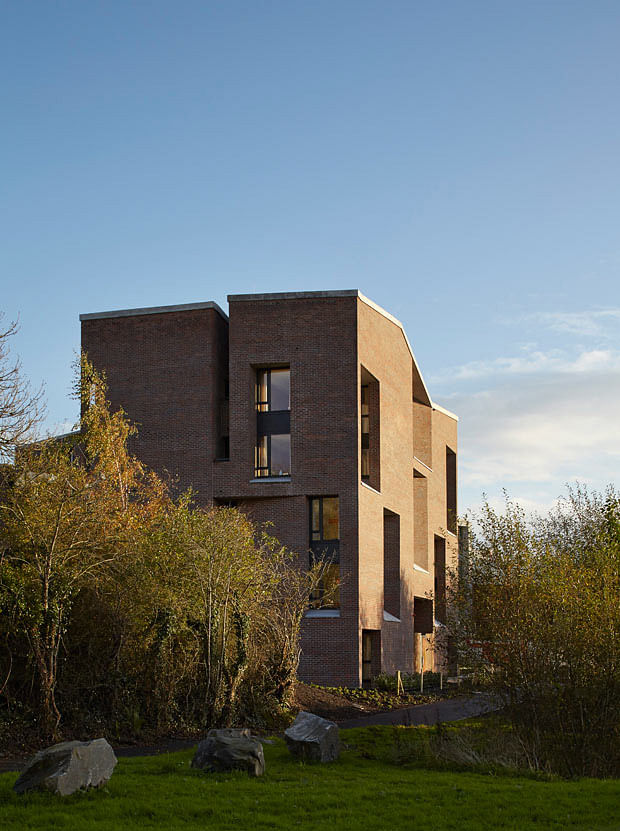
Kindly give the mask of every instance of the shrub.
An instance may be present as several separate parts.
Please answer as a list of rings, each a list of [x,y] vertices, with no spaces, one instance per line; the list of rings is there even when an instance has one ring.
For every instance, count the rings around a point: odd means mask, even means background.
[[[577,487],[549,516],[528,518],[519,506],[508,500],[503,515],[485,504],[462,577],[454,592],[450,626],[458,641],[461,662],[473,668],[502,700],[532,767],[570,775],[610,775],[620,771],[620,499],[611,487],[603,496]]]

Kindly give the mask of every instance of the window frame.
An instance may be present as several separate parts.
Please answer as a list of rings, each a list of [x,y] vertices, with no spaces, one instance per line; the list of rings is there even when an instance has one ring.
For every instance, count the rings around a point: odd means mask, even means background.
[[[258,436],[255,447],[254,474],[255,478],[279,478],[290,477],[290,470],[282,473],[275,473],[271,472],[272,458],[271,440],[274,435],[283,435],[289,437],[289,468],[291,467],[290,460],[291,456],[290,449],[290,432],[288,433],[264,433]],[[259,460],[259,443],[262,439],[266,439],[266,466],[258,464]]]
[[[254,458],[254,478],[259,479],[291,477],[291,463],[290,394],[290,366],[286,365],[269,367],[255,367],[255,395],[254,404],[256,415],[256,436]],[[288,409],[272,410],[272,372],[286,372],[288,376]],[[289,436],[288,459],[289,470],[281,473],[272,471],[272,436]],[[266,457],[262,460],[266,464],[260,464],[261,456]]]
[[[256,369],[255,392],[255,408],[257,413],[279,413],[290,412],[290,366],[279,366],[277,367],[260,367]],[[284,371],[288,372],[289,378],[289,400],[287,408],[276,410],[272,409],[272,379],[272,372],[282,372]],[[261,391],[263,386],[260,382],[260,378],[263,373],[265,375],[266,381],[264,385],[266,392],[266,397],[263,401],[261,397]]]
[[[338,495],[326,495],[317,497],[310,497],[308,501],[309,515],[309,564],[311,569],[316,563],[323,563],[327,566],[326,571],[337,568],[336,577],[337,587],[331,595],[331,599],[326,605],[323,600],[329,592],[325,585],[326,579],[332,581],[334,575],[326,574],[309,599],[311,609],[340,609],[340,500]],[[337,500],[338,520],[338,539],[326,539],[324,535],[324,499],[333,499]],[[318,531],[314,530],[313,518],[314,514],[313,506],[314,502],[319,502],[318,523]],[[319,534],[319,539],[313,539],[314,533]]]

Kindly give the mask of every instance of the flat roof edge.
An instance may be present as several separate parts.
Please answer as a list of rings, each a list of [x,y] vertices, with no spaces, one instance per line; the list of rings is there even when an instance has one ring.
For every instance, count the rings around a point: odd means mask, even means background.
[[[137,316],[175,312],[206,309],[210,309],[214,310],[220,314],[224,320],[228,321],[228,317],[218,304],[212,301],[173,305],[141,308],[127,309],[81,314],[79,316],[80,321],[109,318]]]
[[[458,422],[459,418],[457,415],[436,403],[432,400],[431,405],[433,409],[449,417]]]
[[[324,291],[290,292],[263,293],[255,294],[234,294],[227,297],[228,302],[246,301],[277,300],[285,300],[289,299],[293,300],[329,298],[348,297],[357,297],[361,295],[358,289],[351,289],[349,290],[330,290]]]
[[[368,298],[358,289],[342,290],[307,291],[297,292],[281,292],[249,294],[236,294],[228,295],[227,299],[229,303],[238,301],[242,302],[268,300],[295,300],[348,297],[356,297],[366,304],[403,329],[402,323],[392,315],[376,303]]]

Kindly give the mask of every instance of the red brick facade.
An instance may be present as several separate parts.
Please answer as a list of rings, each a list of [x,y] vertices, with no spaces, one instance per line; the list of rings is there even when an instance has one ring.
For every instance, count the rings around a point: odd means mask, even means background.
[[[202,504],[234,502],[259,522],[271,521],[273,535],[309,563],[311,497],[339,497],[340,609],[310,612],[303,622],[300,678],[316,682],[360,685],[362,678],[362,631],[372,632],[372,671],[411,671],[420,652],[419,636],[414,634],[414,598],[432,594],[434,578],[434,534],[446,538],[448,566],[456,556],[456,537],[447,531],[445,446],[456,452],[456,419],[431,403],[401,325],[356,291],[230,296],[230,320],[212,303],[82,316],[82,345],[97,368],[106,370],[112,406],[122,406],[140,429],[132,450],[151,468],[175,476],[180,490],[192,485]],[[253,395],[257,369],[290,367],[291,476],[256,479],[253,472],[258,420]],[[361,387],[369,373],[377,382],[371,390],[373,414],[370,441],[375,488],[361,479]],[[228,419],[229,450],[222,441]]]

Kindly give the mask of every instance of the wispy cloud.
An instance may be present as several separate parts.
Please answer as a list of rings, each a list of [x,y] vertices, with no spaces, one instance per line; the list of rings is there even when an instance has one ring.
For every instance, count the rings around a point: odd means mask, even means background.
[[[479,504],[482,491],[499,501],[504,487],[526,507],[544,510],[563,492],[565,483],[578,480],[601,490],[608,483],[618,483],[620,463],[620,353],[611,349],[583,351],[570,357],[560,351],[544,352],[530,350],[521,356],[467,364],[443,374],[444,383],[448,378],[461,381],[454,392],[439,400],[459,415],[460,475],[461,502],[463,509]]]
[[[442,384],[448,381],[471,381],[508,375],[561,374],[565,375],[620,370],[620,352],[610,349],[596,349],[583,351],[575,356],[569,356],[566,351],[557,349],[546,351],[537,350],[525,346],[520,355],[501,357],[486,361],[475,361],[452,367],[435,374],[428,379],[432,382]]]
[[[620,479],[620,307],[606,307],[573,312],[538,312],[504,321],[509,327],[519,323],[519,333],[530,340],[499,357],[467,362],[447,368],[428,379],[439,401],[459,415],[460,491],[462,509],[479,505],[482,492],[487,493],[492,504],[501,504],[504,486],[525,508],[547,510],[564,490],[567,482],[581,481],[599,490]],[[549,342],[549,331],[562,336]],[[541,347],[544,342],[561,348]]]
[[[539,312],[528,315],[527,319],[537,322],[557,332],[586,337],[601,337],[610,336],[609,324],[620,324],[620,308],[606,308],[602,309],[586,310],[579,312]]]

